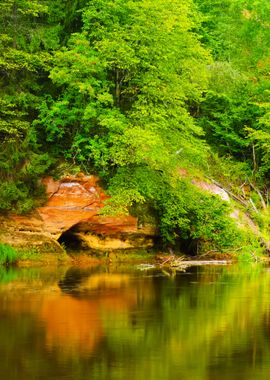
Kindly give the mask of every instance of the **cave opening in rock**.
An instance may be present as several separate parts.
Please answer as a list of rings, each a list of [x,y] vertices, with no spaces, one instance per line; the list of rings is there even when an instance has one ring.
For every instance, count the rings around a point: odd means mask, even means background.
[[[68,251],[79,251],[83,249],[84,249],[83,242],[80,238],[76,233],[76,232],[72,230],[72,228],[62,233],[58,240],[59,243],[64,246],[64,248]]]
[[[179,252],[183,252],[185,254],[189,256],[194,256],[198,255],[198,251],[199,241],[198,239],[194,239],[190,238],[188,239],[179,239],[178,246],[177,244],[177,249]]]
[[[174,245],[173,246],[169,245],[164,249],[170,251],[168,252],[177,253],[181,253],[188,256],[194,256],[198,255],[198,248],[200,243],[198,239],[194,239],[190,238],[188,239],[184,239],[178,238]]]

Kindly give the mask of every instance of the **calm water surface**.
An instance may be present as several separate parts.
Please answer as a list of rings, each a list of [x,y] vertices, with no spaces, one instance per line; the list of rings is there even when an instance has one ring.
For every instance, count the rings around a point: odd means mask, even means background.
[[[94,380],[194,380],[229,380],[270,379],[270,272],[268,268],[255,265],[251,266],[194,267],[172,276],[160,270],[120,267],[106,267],[43,269],[0,269],[0,378],[7,380],[81,380],[85,379]]]

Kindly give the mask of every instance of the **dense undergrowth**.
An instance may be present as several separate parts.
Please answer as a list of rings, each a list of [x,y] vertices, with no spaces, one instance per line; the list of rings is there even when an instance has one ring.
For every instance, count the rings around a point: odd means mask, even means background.
[[[0,243],[0,265],[6,265],[6,266],[10,265],[15,264],[18,259],[18,255],[16,250],[12,247],[9,245]]]

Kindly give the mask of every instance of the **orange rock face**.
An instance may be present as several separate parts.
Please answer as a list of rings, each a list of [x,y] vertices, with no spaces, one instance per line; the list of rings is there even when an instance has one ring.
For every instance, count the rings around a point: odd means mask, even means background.
[[[105,234],[114,235],[120,233],[137,233],[137,219],[131,216],[123,216],[119,217],[115,216],[115,217],[95,215],[94,216],[84,221],[78,223],[75,228],[76,232],[88,232],[90,231],[99,234]]]
[[[6,242],[11,244],[14,237],[15,245],[23,245],[24,240],[29,238],[29,243],[32,245],[33,239],[30,238],[35,232],[38,240],[43,240],[42,235],[47,245],[50,238],[55,244],[63,233],[72,228],[72,233],[77,233],[77,237],[90,233],[95,235],[95,250],[99,245],[98,238],[101,244],[104,236],[108,237],[106,245],[100,244],[100,248],[103,249],[110,247],[109,237],[113,236],[113,242],[112,249],[115,249],[115,239],[126,241],[128,235],[139,236],[133,247],[141,246],[142,236],[148,235],[147,247],[149,244],[149,236],[154,235],[153,230],[145,229],[137,227],[137,218],[131,216],[109,217],[99,215],[101,209],[104,205],[104,201],[109,198],[98,184],[98,179],[95,175],[87,176],[81,174],[77,176],[69,176],[57,181],[50,177],[43,180],[48,196],[47,204],[35,210],[35,212],[27,216],[14,216],[9,220],[10,224],[11,238],[7,235]],[[132,246],[132,243],[127,244],[119,244],[119,247]],[[91,239],[84,239],[91,248]],[[37,242],[36,246],[41,246],[41,241]]]
[[[67,177],[60,181],[53,181],[52,178],[46,178],[44,181],[49,198],[46,205],[37,209],[38,212],[45,225],[45,229],[52,234],[59,237],[61,233],[78,224],[78,230],[82,232],[93,232],[99,234],[105,234],[109,235],[117,233],[133,233],[137,231],[137,219],[131,216],[115,217],[109,217],[99,216],[98,214],[104,205],[104,200],[109,198],[98,185],[98,179],[94,176],[85,176],[81,175],[77,177]]]

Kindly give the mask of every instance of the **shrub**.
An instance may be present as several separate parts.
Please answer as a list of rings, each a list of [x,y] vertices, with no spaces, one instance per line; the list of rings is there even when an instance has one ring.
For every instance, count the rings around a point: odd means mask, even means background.
[[[13,264],[17,261],[18,255],[16,250],[10,246],[9,245],[0,243],[0,265],[8,265]]]
[[[152,209],[152,214],[156,219],[164,245],[175,245],[178,241],[208,242],[210,249],[216,249],[221,251],[231,248],[237,247],[241,244],[243,237],[240,230],[234,221],[229,216],[231,212],[230,205],[225,202],[215,195],[209,194],[195,187],[189,179],[184,179],[165,176],[163,172],[159,171],[155,172],[146,167],[142,167],[138,168],[134,167],[132,171],[125,168],[121,169],[114,178],[109,188],[110,195],[112,196],[103,211],[109,213],[115,211],[121,213],[126,212],[135,205],[137,211],[145,212]],[[137,215],[141,221],[144,219],[141,215]],[[139,208],[138,205],[148,206]]]

